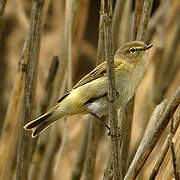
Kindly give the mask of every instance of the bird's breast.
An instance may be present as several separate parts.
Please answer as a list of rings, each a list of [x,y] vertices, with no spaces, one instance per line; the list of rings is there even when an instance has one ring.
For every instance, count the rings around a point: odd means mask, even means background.
[[[119,77],[120,78],[116,77],[116,88],[118,93],[117,102],[117,106],[118,108],[126,105],[128,102],[134,95],[138,86],[140,83],[143,77],[143,72],[140,71],[135,69],[130,75],[123,78],[123,79]]]

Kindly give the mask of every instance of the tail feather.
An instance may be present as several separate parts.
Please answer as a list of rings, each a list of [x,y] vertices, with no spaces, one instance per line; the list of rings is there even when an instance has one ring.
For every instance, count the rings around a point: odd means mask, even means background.
[[[52,113],[47,113],[49,114],[46,114],[40,117],[39,118],[32,121],[26,124],[24,127],[25,130],[30,130],[41,124],[41,123],[50,117]]]
[[[41,133],[53,123],[55,121],[45,121],[43,122],[33,129],[32,136],[33,138],[37,136]]]
[[[46,113],[38,118],[26,124],[24,127],[25,130],[32,130],[32,136],[33,138],[37,136],[38,135],[52,124],[52,123],[66,115],[66,112],[64,108],[60,108],[60,105],[59,104],[57,105],[51,109]]]
[[[32,136],[33,138],[37,136],[43,131],[47,128],[56,120],[52,114],[54,113],[52,112],[48,112],[50,113],[45,114],[38,118],[26,124],[24,127],[25,130],[32,130]]]

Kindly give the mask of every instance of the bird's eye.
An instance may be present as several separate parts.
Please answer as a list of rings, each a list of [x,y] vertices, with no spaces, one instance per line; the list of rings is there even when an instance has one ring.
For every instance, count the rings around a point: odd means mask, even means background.
[[[130,53],[133,53],[137,50],[135,48],[131,48],[130,51]]]

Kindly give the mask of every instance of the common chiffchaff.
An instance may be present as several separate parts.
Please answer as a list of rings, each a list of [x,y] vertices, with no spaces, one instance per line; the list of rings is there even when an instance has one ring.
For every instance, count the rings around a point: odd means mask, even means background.
[[[108,96],[108,87],[106,67],[106,62],[103,62],[78,82],[71,90],[58,100],[56,105],[49,111],[38,118],[26,124],[24,127],[27,130],[32,130],[32,137],[35,137],[57,120],[63,117],[68,117],[68,116],[81,113],[81,114],[85,114],[90,113],[94,115],[99,118],[108,113],[108,103],[109,105]],[[117,108],[124,107],[133,96],[135,94],[137,87],[142,80],[145,68],[145,65],[148,53],[148,49],[152,47],[152,45],[147,45],[140,41],[132,41],[127,43],[118,49],[114,57],[115,74],[115,78],[117,95],[116,106]]]

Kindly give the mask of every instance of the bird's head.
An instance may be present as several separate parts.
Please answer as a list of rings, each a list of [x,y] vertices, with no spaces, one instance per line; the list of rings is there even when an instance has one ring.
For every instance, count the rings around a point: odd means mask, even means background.
[[[120,58],[128,62],[128,63],[135,64],[139,63],[140,62],[145,60],[147,56],[148,52],[148,48],[149,49],[153,46],[151,45],[146,45],[144,42],[140,41],[132,41],[128,42],[124,45],[122,46],[116,51],[115,58]]]

